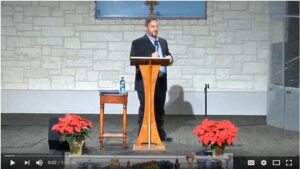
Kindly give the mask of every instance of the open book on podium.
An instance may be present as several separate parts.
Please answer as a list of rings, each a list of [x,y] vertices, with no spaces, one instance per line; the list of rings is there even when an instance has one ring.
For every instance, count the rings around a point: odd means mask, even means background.
[[[143,121],[141,127],[140,132],[137,139],[135,144],[133,146],[133,150],[139,150],[164,151],[166,150],[165,146],[162,142],[159,135],[155,119],[154,104],[155,87],[157,79],[158,74],[161,66],[166,66],[170,65],[170,58],[164,58],[142,57],[130,57],[130,66],[139,66],[143,79],[144,86],[145,102]]]

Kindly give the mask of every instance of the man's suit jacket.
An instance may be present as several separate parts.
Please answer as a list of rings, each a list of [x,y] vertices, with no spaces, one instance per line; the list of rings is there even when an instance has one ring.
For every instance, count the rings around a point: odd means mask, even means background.
[[[151,42],[147,35],[144,35],[144,36],[133,41],[132,44],[131,49],[130,56],[134,56],[151,57],[152,53],[156,52],[155,51],[155,47]],[[144,88],[142,76],[140,70],[138,66],[136,66],[135,85],[135,90],[138,91],[144,91]],[[167,41],[164,39],[160,37],[159,38],[159,42],[162,50],[163,56],[164,57],[168,55],[171,55],[169,51]],[[167,89],[167,81],[166,77],[164,78],[159,78],[156,85],[156,90],[166,91]]]

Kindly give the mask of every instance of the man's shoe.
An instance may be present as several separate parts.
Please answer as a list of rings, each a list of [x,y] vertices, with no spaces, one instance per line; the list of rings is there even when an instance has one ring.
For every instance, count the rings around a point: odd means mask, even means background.
[[[161,139],[163,142],[172,142],[173,140],[173,138],[171,137],[167,137],[167,136]]]

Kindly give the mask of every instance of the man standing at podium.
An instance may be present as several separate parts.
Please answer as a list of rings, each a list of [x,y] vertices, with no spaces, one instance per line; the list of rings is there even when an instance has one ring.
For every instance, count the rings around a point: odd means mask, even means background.
[[[145,34],[144,36],[133,41],[131,48],[130,56],[158,57],[163,57],[170,58],[170,61],[173,62],[173,58],[169,51],[167,42],[164,38],[158,37],[158,28],[159,24],[157,18],[153,17],[148,17],[145,21]],[[166,66],[161,66],[157,79],[155,91],[154,105],[156,122],[159,134],[162,141],[167,142],[172,142],[173,139],[171,137],[167,137],[164,127],[165,109],[164,109],[166,97],[167,85],[167,70]],[[138,66],[136,66],[135,85],[135,89],[137,92],[140,103],[138,120],[139,130],[140,131],[143,119],[145,103],[144,90],[144,86],[142,76],[140,70]]]

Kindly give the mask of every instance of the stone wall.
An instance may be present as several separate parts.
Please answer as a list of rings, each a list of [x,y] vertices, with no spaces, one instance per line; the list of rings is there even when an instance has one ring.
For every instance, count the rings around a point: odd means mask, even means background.
[[[125,76],[128,90],[133,90],[135,69],[129,65],[129,53],[132,40],[144,34],[143,20],[126,20],[120,19],[108,20],[94,19],[95,2],[91,1],[63,2],[48,2],[28,1],[26,2],[1,2],[1,35],[2,89],[49,90],[95,90],[99,88],[111,88],[118,87],[120,76]],[[202,91],[205,83],[210,83],[211,90],[218,91],[266,91],[267,83],[267,72],[269,53],[269,34],[268,30],[269,20],[269,2],[217,2],[207,1],[207,19],[197,20],[160,20],[160,35],[168,40],[170,50],[175,58],[175,64],[168,69],[168,80],[169,88],[175,85],[179,85],[186,91]]]

